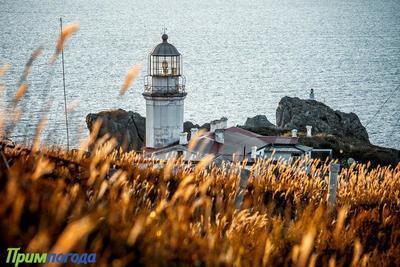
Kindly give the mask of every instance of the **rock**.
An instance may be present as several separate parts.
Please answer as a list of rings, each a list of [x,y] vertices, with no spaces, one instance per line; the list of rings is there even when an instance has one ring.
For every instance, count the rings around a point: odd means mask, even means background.
[[[199,129],[205,129],[206,131],[210,131],[210,123],[205,123],[199,127],[201,128]]]
[[[125,151],[137,150],[141,150],[144,145],[145,139],[145,118],[139,114],[135,112],[118,109],[118,110],[103,111],[95,114],[88,114],[86,118],[86,123],[88,128],[90,132],[92,132],[94,123],[98,120],[101,120],[101,126],[97,138],[100,138],[105,135],[108,134],[116,139],[118,143],[116,148],[121,148]]]
[[[369,137],[365,128],[361,123],[359,117],[354,113],[346,113],[332,109],[328,106],[320,102],[313,100],[303,100],[296,97],[294,98],[285,96],[280,101],[276,113],[276,123],[279,128],[291,129],[295,128],[302,131],[305,131],[307,125],[311,125],[313,134],[318,133],[323,133],[330,134],[341,137],[346,137],[355,138],[369,143]]]
[[[190,132],[191,128],[199,128],[201,127],[197,124],[195,124],[189,121],[185,121],[187,122],[184,122],[183,129],[184,127],[184,132],[185,132],[189,133],[190,136]]]
[[[207,131],[211,130],[210,129],[210,123],[206,123],[200,126],[199,124],[195,124],[190,121],[186,121],[183,126],[184,130],[184,132],[187,132],[188,134],[188,138],[190,141],[191,135],[191,128],[205,129]]]
[[[265,115],[257,115],[253,117],[248,117],[244,125],[244,127],[252,128],[269,127],[275,127],[275,125],[270,122]]]
[[[349,157],[359,162],[365,163],[370,162],[373,166],[382,165],[389,165],[396,166],[400,161],[400,150],[382,147],[377,146],[356,138],[342,137],[338,137],[333,135],[320,134],[309,137],[301,136],[299,140],[301,144],[315,148],[332,149],[333,153],[333,158],[341,160],[343,166],[347,164]]]
[[[238,125],[237,127],[256,133],[261,135],[268,136],[287,136],[291,134],[291,131],[287,129],[281,129],[277,127],[274,125],[271,127],[249,127]]]
[[[345,166],[342,162],[347,162],[348,158],[352,158],[358,162],[366,163],[370,161],[373,166],[382,165],[389,165],[396,166],[400,161],[400,150],[376,146],[359,139],[347,137],[340,137],[329,134],[318,134],[308,138],[304,132],[300,132],[299,137],[299,143],[308,146],[318,149],[332,149],[334,159],[339,159],[342,165]],[[290,136],[291,132],[289,129],[284,129],[269,127],[248,128],[250,127],[238,126],[244,129],[248,130],[261,135],[267,135]]]

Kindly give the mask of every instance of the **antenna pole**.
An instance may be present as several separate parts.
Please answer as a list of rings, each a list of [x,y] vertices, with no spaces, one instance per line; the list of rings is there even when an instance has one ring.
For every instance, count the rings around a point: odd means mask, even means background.
[[[67,150],[69,150],[69,132],[68,121],[67,106],[66,89],[65,80],[65,76],[64,57],[64,50],[62,46],[61,56],[62,54],[62,65],[63,83],[64,101],[65,118],[66,126],[67,147]],[[62,36],[63,27],[62,23],[62,19],[60,16],[60,36]]]

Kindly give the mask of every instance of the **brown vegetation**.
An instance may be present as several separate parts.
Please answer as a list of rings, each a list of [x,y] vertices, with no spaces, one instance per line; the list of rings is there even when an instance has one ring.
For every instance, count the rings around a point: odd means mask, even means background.
[[[400,241],[400,164],[396,168],[382,167],[372,169],[360,164],[341,170],[337,208],[331,209],[326,208],[327,177],[328,163],[309,161],[312,173],[308,176],[304,170],[304,162],[299,161],[291,165],[280,162],[273,164],[269,161],[261,161],[252,167],[249,182],[244,190],[244,200],[239,210],[234,207],[238,187],[240,164],[207,167],[210,159],[195,166],[187,165],[178,160],[170,160],[161,165],[134,153],[122,154],[112,150],[113,144],[104,140],[102,144],[97,144],[97,151],[89,156],[81,153],[51,150],[40,153],[22,152],[10,148],[5,150],[5,156],[10,162],[10,169],[2,166],[0,188],[1,248],[21,246],[25,251],[96,252],[98,256],[96,266],[124,266],[133,264],[156,265],[198,265],[285,266],[289,265],[302,266],[322,265],[327,266],[390,266],[399,265]]]

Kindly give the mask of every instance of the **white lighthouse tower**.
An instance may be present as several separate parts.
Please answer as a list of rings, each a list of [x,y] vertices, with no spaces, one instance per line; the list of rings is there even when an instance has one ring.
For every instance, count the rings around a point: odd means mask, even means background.
[[[185,79],[182,73],[182,62],[180,53],[172,44],[168,43],[168,35],[164,33],[162,36],[162,43],[158,44],[149,55],[149,63],[148,74],[145,78],[145,83],[143,95],[146,100],[146,147],[155,148],[160,148],[179,142],[180,134],[183,130],[184,100],[187,94],[185,91]]]

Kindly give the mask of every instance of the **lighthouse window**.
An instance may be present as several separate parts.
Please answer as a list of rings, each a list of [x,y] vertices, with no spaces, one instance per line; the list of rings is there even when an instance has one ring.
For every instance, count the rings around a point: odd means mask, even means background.
[[[167,75],[168,73],[168,63],[165,59],[162,63],[163,75]]]
[[[176,76],[180,75],[181,70],[180,67],[180,57],[178,56],[150,56],[150,63],[149,68],[151,75],[160,76],[166,76],[171,75]]]

